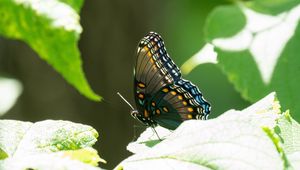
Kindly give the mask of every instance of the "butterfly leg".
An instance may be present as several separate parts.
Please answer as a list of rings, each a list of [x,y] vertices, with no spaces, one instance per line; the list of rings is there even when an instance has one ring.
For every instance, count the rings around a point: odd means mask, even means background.
[[[154,126],[151,127],[151,128],[158,138],[159,141],[163,141],[162,140],[159,136],[157,132],[158,131],[156,131]]]

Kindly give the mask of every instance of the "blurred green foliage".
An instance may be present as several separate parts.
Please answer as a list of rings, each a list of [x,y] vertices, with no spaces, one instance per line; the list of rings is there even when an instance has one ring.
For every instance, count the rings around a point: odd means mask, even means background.
[[[66,1],[76,9],[74,10],[67,4],[62,3],[58,1],[43,1],[39,2],[29,1],[19,1],[21,2],[6,0],[0,0],[0,14],[1,18],[0,23],[0,35],[10,38],[24,41],[39,54],[39,57],[46,61],[68,81],[72,85],[81,93],[91,100],[99,101],[101,97],[94,93],[90,87],[85,77],[82,67],[82,63],[77,45],[81,31],[81,27],[79,23],[79,17],[76,10],[78,13],[83,1]],[[58,27],[57,24],[61,24]]]
[[[246,19],[244,15],[242,14],[241,10],[238,6],[232,5],[225,5],[223,6],[219,6],[214,9],[206,19],[206,23],[204,29],[206,41],[210,42],[212,39],[216,37],[223,38],[232,36],[239,32],[244,27],[246,23]]]
[[[270,14],[275,15],[290,9],[294,7],[299,4],[299,0],[252,0],[244,3],[251,8],[257,11]]]
[[[210,32],[206,37],[210,42],[214,43],[214,39],[228,37],[227,31],[214,31],[218,25],[221,27],[227,25],[226,30],[230,30],[237,33],[233,37],[239,34],[240,31],[245,30],[251,32],[252,39],[247,48],[239,50],[225,49],[225,47],[216,47],[220,67],[244,98],[252,102],[259,100],[260,98],[273,91],[277,92],[279,100],[284,110],[289,109],[296,120],[300,121],[300,106],[294,102],[300,100],[300,89],[298,88],[300,80],[298,75],[300,75],[300,63],[298,55],[300,51],[298,47],[300,43],[300,27],[297,21],[296,9],[292,14],[290,7],[281,4],[288,1],[280,1],[281,12],[286,11],[285,16],[278,20],[277,24],[268,24],[271,25],[264,29],[260,28],[256,33],[252,30],[254,26],[248,26],[245,21],[237,18],[244,18],[244,13],[241,9],[246,7],[242,5],[248,5],[248,1],[244,4],[233,4],[229,6],[224,6],[216,8],[207,19],[207,23],[206,32]],[[260,25],[256,25],[259,27],[267,23],[263,23],[267,17],[271,18],[273,15],[269,15],[269,11],[274,11],[275,14],[278,8],[274,9],[272,8],[274,4],[270,1],[264,1],[264,8],[266,12],[256,16],[257,18],[261,19]],[[263,69],[272,70],[270,82],[265,82],[262,74],[266,74],[259,65],[259,64],[263,65]],[[224,9],[228,8],[235,9],[235,12],[231,11],[231,13],[235,13],[234,22],[232,16],[227,19],[224,19]],[[241,39],[230,46],[235,47],[239,47],[239,43],[244,43],[248,41],[244,39]],[[252,6],[261,5],[261,2],[251,1]],[[284,46],[282,51],[278,50],[278,43],[280,43]],[[256,51],[265,54],[262,56],[253,56],[258,55]],[[273,32],[276,31],[276,26],[278,30],[282,30],[275,35]],[[235,25],[240,25],[240,30],[236,30]],[[292,35],[285,41],[285,35]],[[269,63],[274,59],[275,66]],[[277,44],[270,46],[275,40]],[[253,47],[253,43],[258,43]],[[274,56],[279,55],[278,59]],[[294,31],[292,27],[296,26]]]
[[[187,1],[175,1],[177,2],[168,4],[165,12],[166,16],[166,21],[165,25],[166,33],[162,33],[163,39],[164,37],[166,47],[170,55],[176,64],[180,66],[193,55],[201,49],[206,42],[205,32],[204,30],[205,22],[211,11],[216,7],[229,3],[228,1],[222,0],[202,1],[191,0]],[[233,108],[236,109],[241,109],[248,106],[249,102],[245,101],[234,88],[220,69],[216,65],[210,64],[204,64],[196,68],[188,75],[184,75],[182,76],[198,86],[200,90],[208,101],[212,104],[212,111],[209,117],[212,118],[216,117],[225,111]],[[220,30],[227,30],[221,26],[220,26]]]

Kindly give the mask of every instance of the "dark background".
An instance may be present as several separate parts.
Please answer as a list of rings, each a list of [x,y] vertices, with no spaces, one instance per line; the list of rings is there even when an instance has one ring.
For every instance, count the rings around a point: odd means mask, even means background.
[[[99,94],[104,97],[104,101],[100,103],[90,101],[82,96],[45,62],[40,59],[35,52],[22,42],[0,38],[0,76],[14,77],[22,82],[24,90],[16,104],[3,118],[34,122],[49,119],[61,119],[91,125],[99,132],[100,136],[95,148],[99,151],[100,156],[109,163],[99,166],[111,169],[131,154],[126,149],[127,144],[132,141],[135,121],[129,114],[130,109],[115,93],[120,92],[133,104],[133,69],[136,57],[135,52],[139,40],[150,31],[158,32],[163,37],[169,53],[177,65],[181,66],[186,60],[200,49],[205,43],[203,35],[203,28],[206,17],[213,8],[219,5],[228,3],[227,1],[217,0],[204,1],[194,0],[179,1],[171,0],[162,1],[158,0],[147,1],[127,0],[87,0],[81,11],[81,23],[84,30],[79,43],[79,47],[82,54],[83,67],[90,85]],[[212,105],[211,119],[229,109],[241,109],[250,104],[243,100],[218,67],[211,64],[205,64],[199,66],[188,75],[184,76],[198,86],[206,98]]]

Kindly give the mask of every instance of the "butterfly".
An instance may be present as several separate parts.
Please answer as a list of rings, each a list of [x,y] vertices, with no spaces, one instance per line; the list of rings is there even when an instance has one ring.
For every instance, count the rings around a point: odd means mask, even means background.
[[[193,119],[199,119],[206,120],[211,110],[210,104],[204,99],[202,94],[196,86],[189,81],[182,78],[180,70],[172,60],[167,52],[161,36],[154,32],[150,32],[139,43],[137,50],[137,57],[134,72],[134,93],[137,110],[133,110],[131,113],[132,116],[147,126],[154,127],[158,125],[174,131],[183,121]]]

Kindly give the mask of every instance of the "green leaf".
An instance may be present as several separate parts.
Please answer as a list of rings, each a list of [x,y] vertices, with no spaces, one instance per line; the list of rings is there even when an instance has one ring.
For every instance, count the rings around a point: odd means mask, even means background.
[[[241,10],[239,7],[230,5],[226,5],[228,6],[220,6],[216,8],[211,12],[206,21],[206,23],[204,29],[205,35],[208,41],[210,41],[215,38],[218,37],[229,37],[235,34],[241,30],[245,25],[246,23],[246,19]]]
[[[220,49],[216,49],[218,56],[218,64],[219,66],[227,76],[230,81],[235,85],[235,87],[241,94],[244,98],[253,102],[258,99],[262,96],[270,92],[270,88],[266,87],[261,79],[259,71],[253,58],[249,52],[247,51],[234,52],[226,51],[226,52]]]
[[[299,152],[300,150],[300,124],[293,119],[290,115],[289,112],[285,112],[278,120],[276,131],[279,136],[281,137],[283,144],[284,149],[288,155],[289,154],[295,152]]]
[[[300,28],[299,24],[300,16],[300,8],[295,6],[283,15],[273,16],[260,13],[254,11],[239,3],[238,7],[242,10],[240,17],[246,16],[246,26],[233,36],[225,38],[228,34],[216,31],[216,36],[212,36],[207,37],[216,48],[215,49],[218,54],[218,66],[220,67],[244,98],[252,102],[254,102],[272,91],[276,91],[281,102],[283,109],[290,109],[296,120],[300,120],[300,106],[294,102],[300,100],[300,91],[299,87],[300,77],[299,63],[300,63],[298,55],[300,52],[299,46],[300,42]],[[210,16],[206,21],[215,27],[206,27],[207,30],[214,29],[218,24],[221,29],[227,23],[232,25],[231,18],[220,20],[221,19],[210,20]],[[245,23],[242,21],[236,20],[237,26]],[[235,28],[227,27],[226,29],[236,31]],[[210,15],[216,15],[215,12]],[[217,15],[223,15],[221,13]]]
[[[282,145],[283,143],[283,148],[287,156],[290,161],[291,165],[294,169],[299,169],[300,167],[300,156],[299,158],[300,152],[300,124],[293,119],[290,115],[289,112],[285,112],[278,120],[277,127],[275,128],[275,132],[281,137]]]
[[[290,9],[299,4],[299,0],[254,0],[244,3],[249,7],[259,12],[275,15]]]
[[[147,128],[139,137],[136,141],[132,142],[127,146],[127,150],[133,153],[136,153],[143,152],[150,149],[151,148],[161,142],[161,138],[163,140],[169,136],[169,135],[173,132],[168,129],[164,128],[160,126],[156,126],[153,130],[152,128]],[[154,129],[159,135],[160,139],[159,140],[156,134],[154,134],[154,133]]]
[[[202,120],[192,120],[186,121],[179,126],[173,133],[168,136],[161,142],[152,147],[139,151],[134,155],[124,160],[116,169],[144,169],[150,167],[153,169],[182,169],[284,169],[284,161],[277,150],[277,146],[272,138],[265,132],[265,128],[271,129],[276,126],[276,121],[280,115],[279,105],[275,97],[274,92],[252,106],[241,111],[229,110],[217,118],[204,121]]]
[[[64,151],[63,153],[64,157],[68,157],[75,160],[80,160],[80,161],[94,166],[98,166],[98,162],[106,163],[106,161],[99,157],[99,156],[96,150],[92,148],[86,148],[77,150]]]
[[[66,161],[71,159],[75,161],[96,166],[99,161],[104,162],[97,153],[98,152],[90,147],[97,141],[98,134],[96,130],[89,126],[67,121],[61,121],[47,120],[35,123],[10,120],[0,120],[0,148],[3,153],[7,155],[0,165],[4,169],[10,169],[9,167],[19,166],[25,169],[25,167],[29,168],[38,169],[45,166],[63,168],[63,164],[71,168],[72,161]],[[59,160],[52,165],[46,160]],[[33,161],[36,159],[41,161]],[[85,165],[81,165],[84,166],[89,166]]]
[[[82,29],[79,23],[80,16],[75,11],[79,12],[83,1],[82,0],[78,1],[70,0],[60,1],[56,0],[48,1],[39,1],[39,2],[27,0],[0,0],[0,14],[1,18],[0,23],[0,34],[8,38],[24,41],[39,54],[40,57],[47,62],[67,80],[72,85],[82,94],[92,100],[98,101],[102,98],[94,93],[90,87],[85,77],[82,67],[82,63],[79,50],[77,44]]]
[[[4,152],[0,147],[0,160],[5,159],[9,156],[5,153],[7,152]]]
[[[268,127],[263,127],[263,129],[268,136],[273,142],[279,154],[280,155],[283,162],[283,165],[284,169],[290,169],[291,167],[289,160],[288,160],[284,150],[282,147],[282,142],[281,144],[279,136],[275,133],[274,129],[272,129]]]
[[[101,170],[101,168],[95,167],[88,164],[83,163],[79,161],[70,159],[68,158],[64,158],[55,153],[51,153],[47,154],[40,154],[26,155],[22,157],[16,157],[5,159],[4,161],[0,161],[0,169],[3,170]]]

